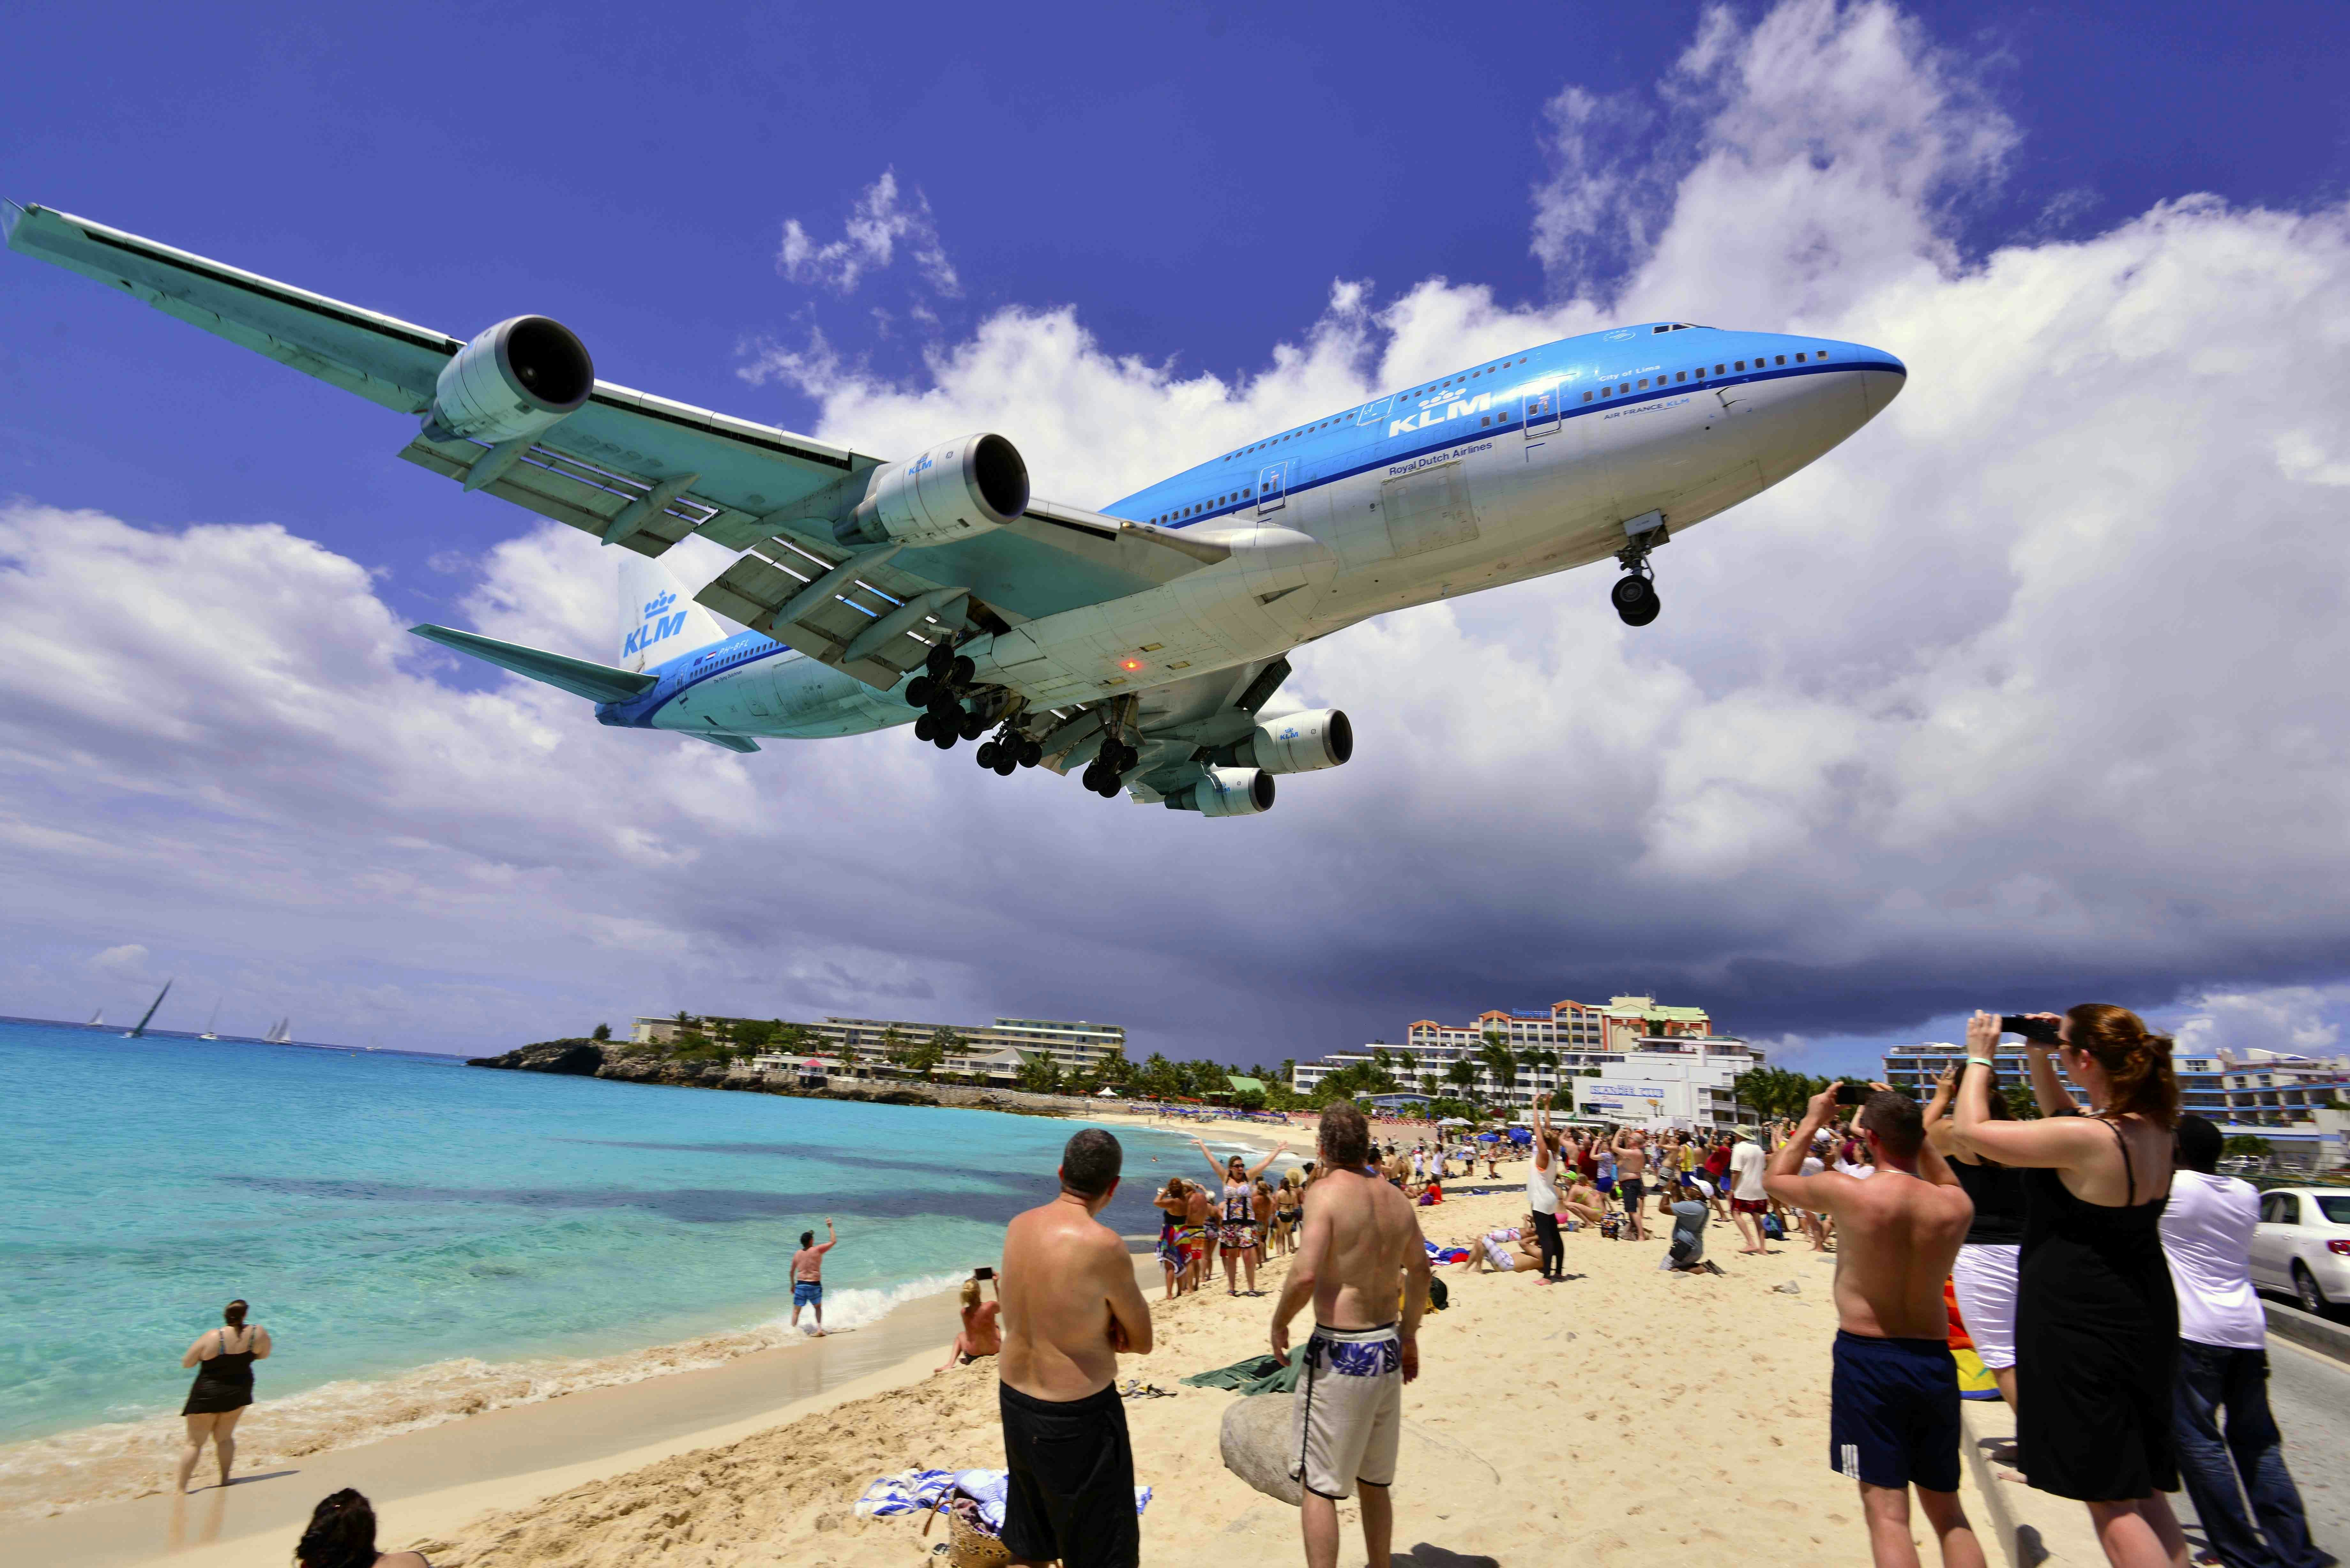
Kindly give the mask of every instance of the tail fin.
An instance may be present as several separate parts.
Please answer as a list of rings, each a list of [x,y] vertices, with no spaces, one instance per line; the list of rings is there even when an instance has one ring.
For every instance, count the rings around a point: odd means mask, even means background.
[[[619,576],[619,666],[637,672],[723,639],[729,633],[710,612],[694,603],[675,578],[655,560],[627,552],[621,557]]]

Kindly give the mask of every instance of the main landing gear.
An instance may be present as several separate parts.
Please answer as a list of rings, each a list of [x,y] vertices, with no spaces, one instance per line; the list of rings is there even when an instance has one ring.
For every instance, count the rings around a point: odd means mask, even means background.
[[[988,728],[988,720],[965,707],[964,693],[976,672],[972,659],[958,654],[943,640],[933,646],[926,660],[925,671],[908,682],[904,695],[910,703],[926,710],[915,722],[916,735],[943,750],[951,750],[959,740],[975,740]]]
[[[1043,753],[1039,742],[1007,724],[997,732],[996,736],[980,746],[977,753],[978,765],[994,772],[1001,776],[1008,776],[1018,768],[1036,766],[1041,761]]]
[[[1123,788],[1123,776],[1141,760],[1139,752],[1114,736],[1105,742],[1099,753],[1080,777],[1084,786],[1105,798],[1116,798]]]

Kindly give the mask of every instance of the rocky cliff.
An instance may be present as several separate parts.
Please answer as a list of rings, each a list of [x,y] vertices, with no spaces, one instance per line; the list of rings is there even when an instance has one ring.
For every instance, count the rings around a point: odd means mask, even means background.
[[[986,1108],[1025,1114],[1060,1115],[1088,1110],[1083,1099],[938,1084],[900,1084],[835,1079],[816,1086],[803,1082],[796,1074],[754,1072],[744,1066],[716,1060],[682,1060],[588,1039],[568,1039],[533,1044],[496,1056],[469,1059],[469,1066],[595,1077],[629,1083],[757,1092],[790,1096],[830,1098],[883,1104]]]

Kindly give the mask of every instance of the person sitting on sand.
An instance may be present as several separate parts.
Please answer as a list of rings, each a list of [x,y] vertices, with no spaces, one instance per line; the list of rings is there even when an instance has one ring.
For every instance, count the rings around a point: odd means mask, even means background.
[[[1586,1223],[1596,1226],[1605,1216],[1607,1206],[1592,1183],[1578,1168],[1570,1171],[1568,1187],[1562,1195],[1563,1212],[1571,1217],[1571,1222]]]
[[[1000,1316],[1001,1313],[1000,1286],[995,1284],[993,1270],[980,1269],[961,1288],[962,1328],[941,1371],[999,1354],[1001,1347]],[[982,1298],[982,1281],[994,1287],[998,1300],[983,1302]]]
[[[803,1307],[813,1306],[815,1317],[814,1335],[824,1336],[821,1272],[823,1255],[838,1243],[833,1221],[828,1216],[825,1222],[828,1240],[821,1245],[816,1245],[812,1230],[801,1232],[801,1248],[792,1258],[793,1302],[791,1326],[796,1330]]]
[[[308,1524],[294,1550],[297,1568],[432,1568],[422,1552],[409,1551],[379,1553],[375,1542],[377,1521],[369,1501],[356,1490],[343,1489],[328,1495],[317,1503]]]
[[[1471,1257],[1463,1264],[1465,1271],[1478,1272],[1506,1272],[1541,1271],[1543,1263],[1530,1214],[1522,1217],[1521,1226],[1498,1228],[1483,1234],[1471,1247]]]

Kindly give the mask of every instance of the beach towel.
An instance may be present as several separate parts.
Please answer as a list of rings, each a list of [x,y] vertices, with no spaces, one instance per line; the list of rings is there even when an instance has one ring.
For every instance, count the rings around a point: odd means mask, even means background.
[[[1296,1364],[1285,1365],[1268,1353],[1228,1366],[1182,1378],[1180,1382],[1189,1386],[1232,1390],[1244,1395],[1273,1393],[1294,1393],[1299,1374]]]
[[[915,1469],[879,1477],[871,1482],[853,1507],[858,1518],[929,1512],[948,1496],[958,1491],[976,1501],[982,1518],[999,1534],[1003,1527],[1007,1487],[1006,1470],[976,1469],[956,1471]],[[1150,1486],[1135,1488],[1138,1515],[1143,1511],[1153,1494]]]

